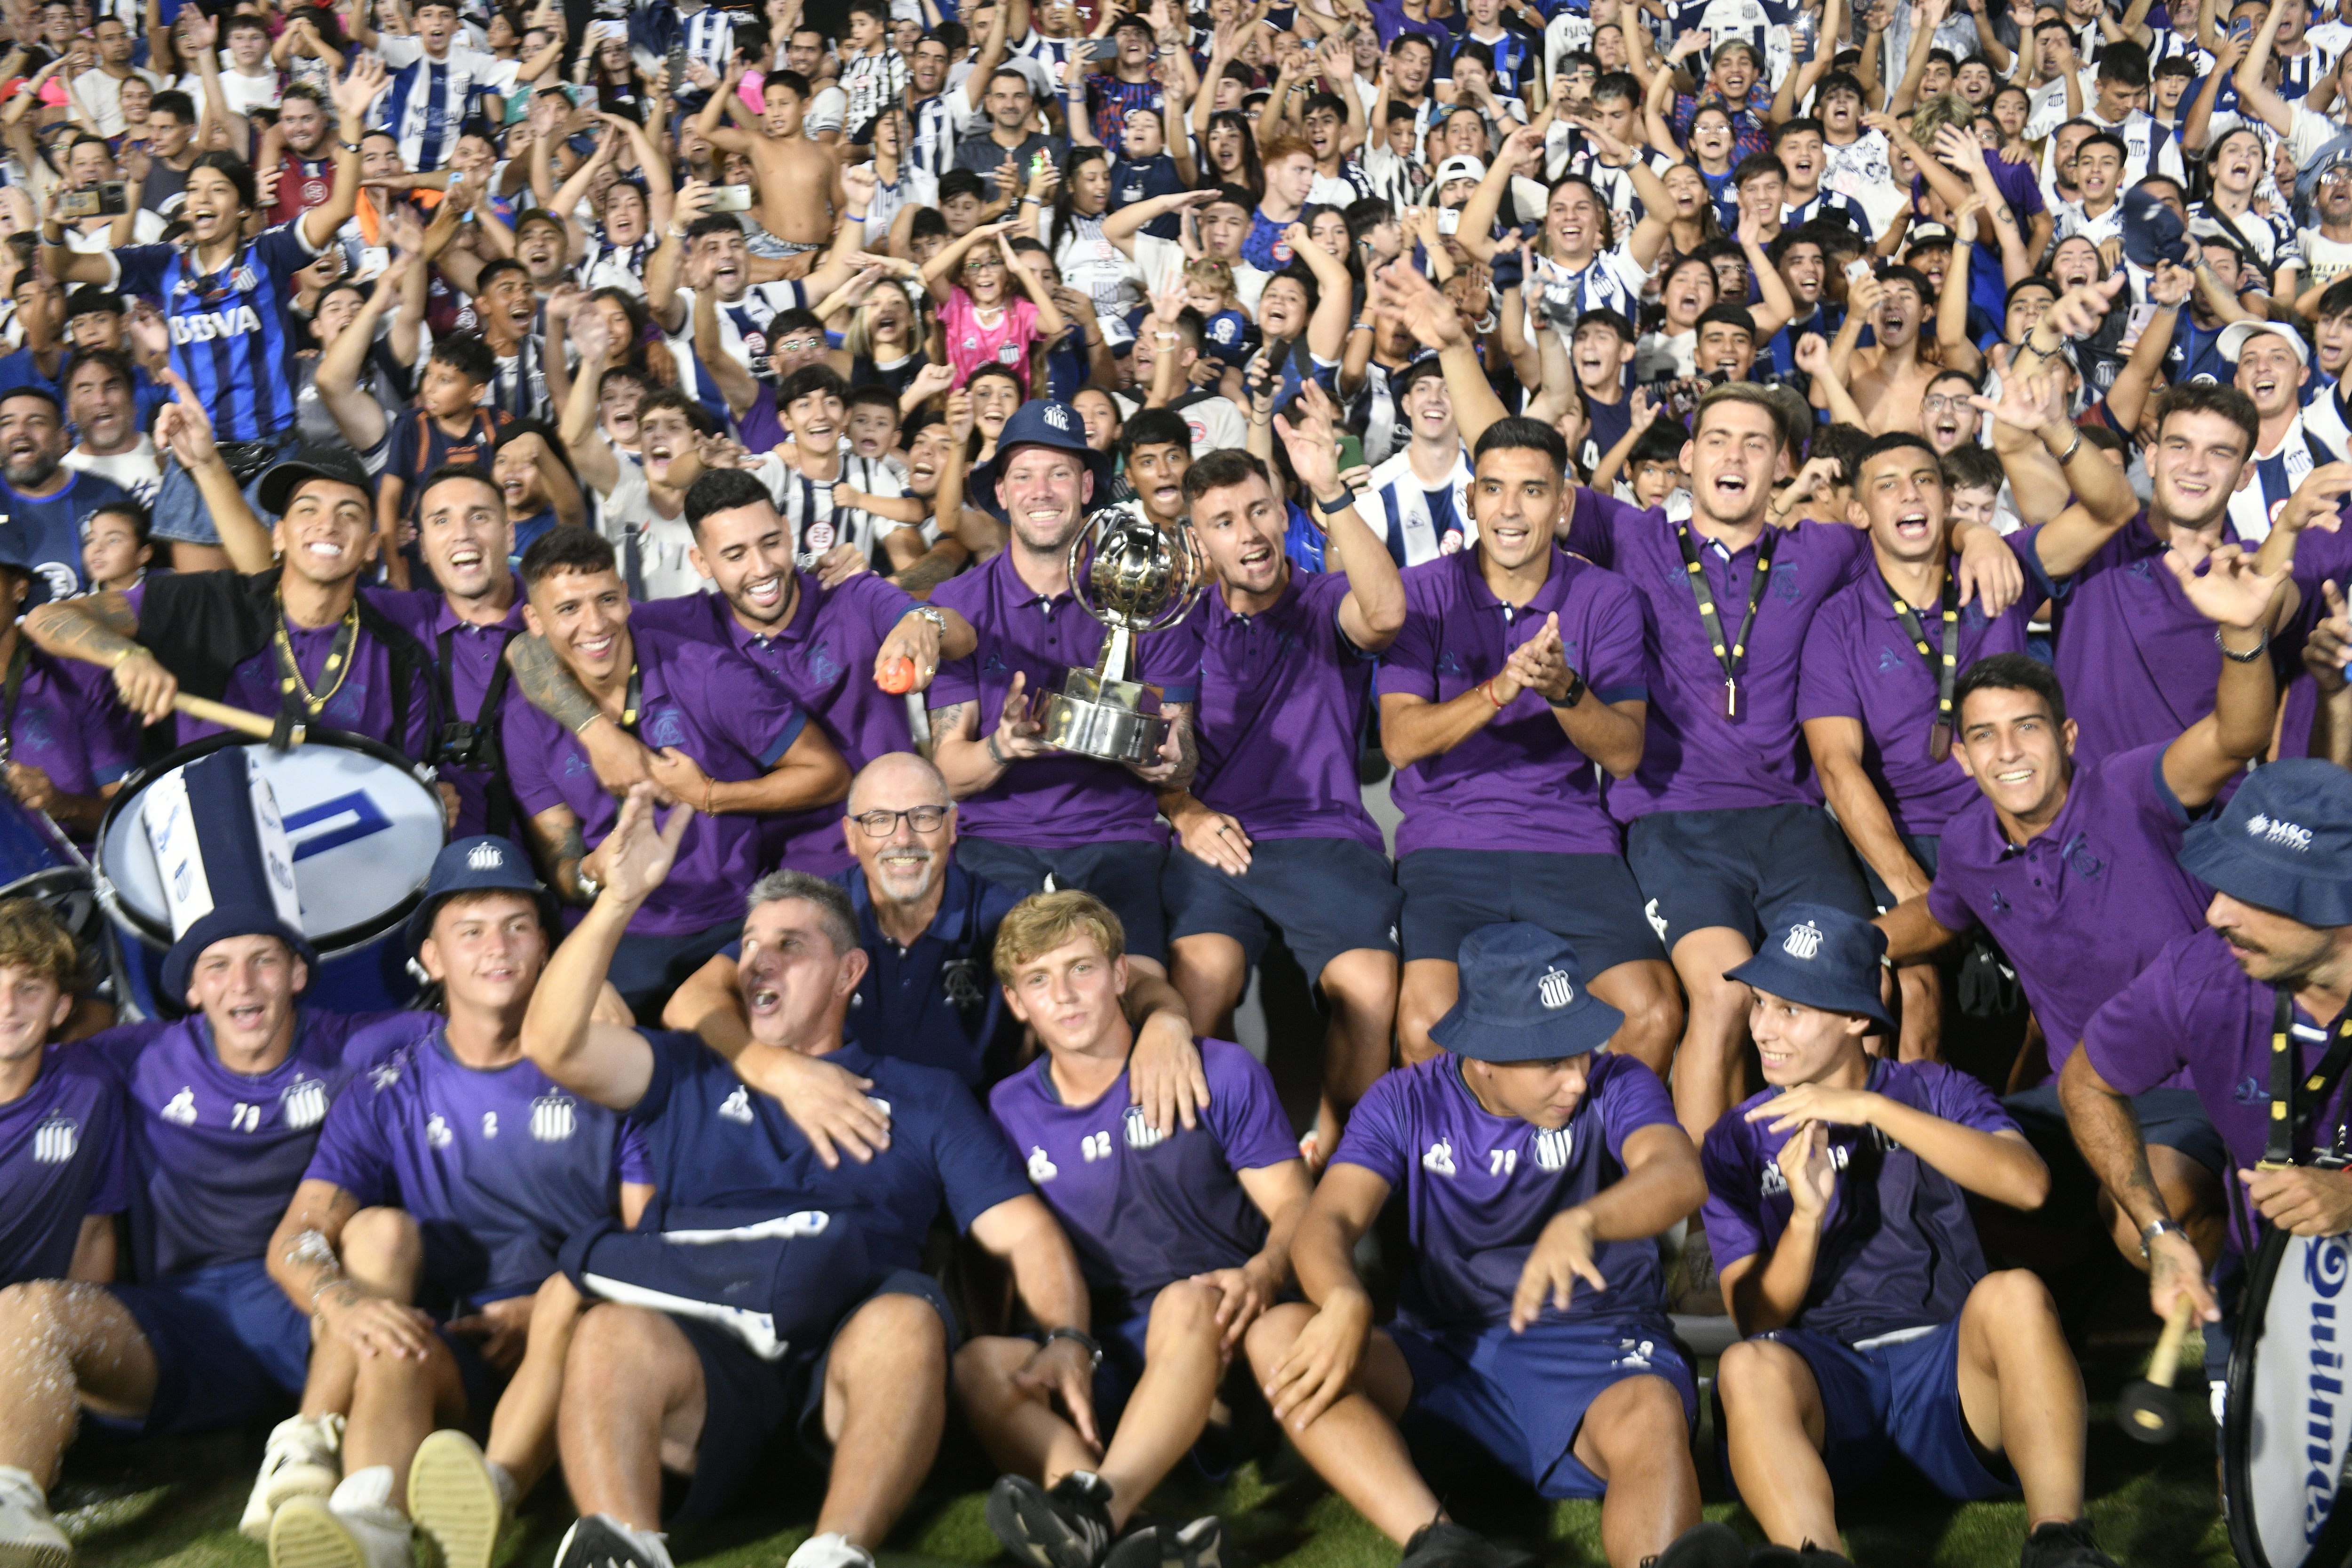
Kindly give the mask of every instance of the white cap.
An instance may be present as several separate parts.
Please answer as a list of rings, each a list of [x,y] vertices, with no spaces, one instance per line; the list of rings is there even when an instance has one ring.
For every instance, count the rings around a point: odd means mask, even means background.
[[[1482,182],[1487,171],[1482,161],[1471,155],[1463,154],[1449,157],[1441,162],[1433,174],[1428,189],[1429,194],[1433,196],[1450,182],[1459,180]]]
[[[2240,357],[2244,344],[2249,338],[2257,333],[2269,333],[2284,339],[2291,347],[2300,364],[2308,366],[2310,360],[2309,348],[2300,332],[2284,323],[2263,321],[2234,322],[2224,329],[2219,339],[2218,351],[2221,357],[2234,363]]]

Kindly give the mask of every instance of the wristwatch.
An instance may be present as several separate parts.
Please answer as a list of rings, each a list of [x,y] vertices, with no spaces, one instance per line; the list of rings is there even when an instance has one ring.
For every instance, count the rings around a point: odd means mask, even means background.
[[[1579,672],[1571,668],[1568,672],[1566,694],[1560,699],[1556,700],[1546,697],[1548,705],[1559,710],[1572,710],[1580,704],[1588,690],[1587,683]]]
[[[1098,1342],[1084,1331],[1070,1327],[1055,1328],[1045,1335],[1041,1349],[1050,1347],[1056,1340],[1068,1340],[1080,1345],[1091,1357],[1092,1369],[1098,1369],[1103,1357],[1103,1352]]]
[[[2186,1237],[2185,1228],[2169,1218],[2158,1218],[2142,1228],[2139,1233],[2141,1251],[2144,1258],[2151,1256],[2152,1243],[2160,1236],[2170,1234]]]
[[[575,888],[585,900],[593,903],[601,894],[602,885],[600,880],[582,868],[575,868]]]
[[[949,631],[943,611],[929,605],[919,605],[910,613],[929,622],[934,626],[943,642]]]

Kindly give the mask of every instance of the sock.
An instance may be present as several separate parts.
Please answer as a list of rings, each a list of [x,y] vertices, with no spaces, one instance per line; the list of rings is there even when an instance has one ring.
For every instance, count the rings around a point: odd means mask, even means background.
[[[46,1490],[30,1472],[20,1468],[10,1466],[0,1466],[0,1491],[16,1490],[29,1494],[30,1500],[44,1510],[47,1507]]]
[[[518,1485],[510,1471],[501,1464],[493,1460],[486,1460],[486,1466],[497,1490],[502,1515],[509,1519],[515,1514],[518,1499]]]
[[[874,1559],[869,1552],[847,1541],[845,1536],[837,1531],[814,1536],[795,1550],[788,1560],[786,1568],[873,1568]]]
[[[390,1507],[394,1473],[391,1466],[374,1466],[348,1474],[338,1484],[329,1500],[330,1509],[338,1513],[356,1513],[367,1510],[383,1510]]]

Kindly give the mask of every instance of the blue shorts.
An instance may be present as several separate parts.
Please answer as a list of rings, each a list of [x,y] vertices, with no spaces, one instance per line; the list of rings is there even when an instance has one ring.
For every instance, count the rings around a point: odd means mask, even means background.
[[[2130,1098],[2129,1101],[2138,1120],[2144,1143],[2173,1149],[2219,1175],[2231,1169],[2228,1149],[2193,1089],[2157,1089]],[[2073,1140],[2054,1080],[2003,1097],[2001,1102],[2053,1171],[2084,1167]]]
[[[1165,964],[1168,942],[1162,910],[1161,879],[1169,851],[1163,843],[1129,840],[1045,849],[963,836],[956,844],[957,862],[966,872],[1030,894],[1053,889],[1077,889],[1091,893],[1112,910],[1122,924],[1127,953]]]
[[[162,475],[152,508],[152,535],[155,539],[219,546],[219,535],[194,477],[167,454],[162,458]],[[291,457],[301,446],[299,427],[291,427],[268,439],[275,449],[270,464]],[[272,525],[277,516],[262,506],[257,496],[259,472],[243,488],[246,498],[265,530]]]
[[[706,1415],[698,1444],[696,1468],[675,1510],[666,1516],[665,1528],[675,1531],[710,1522],[724,1512],[755,1477],[769,1470],[769,1443],[789,1426],[801,1451],[798,1459],[829,1467],[833,1452],[823,1429],[824,1390],[832,1339],[804,1352],[794,1349],[774,1362],[763,1361],[730,1331],[700,1320],[672,1316],[698,1358],[705,1385]],[[880,1296],[898,1294],[920,1296],[937,1310],[946,1330],[950,1363],[957,1345],[956,1316],[939,1283],[929,1275],[900,1268],[885,1277],[864,1300],[843,1314],[835,1336],[863,1305]]]
[[[1862,1349],[1814,1331],[1793,1329],[1771,1331],[1759,1337],[1783,1344],[1804,1359],[1819,1388],[1824,1412],[1824,1463],[1839,1490],[1869,1484],[1885,1474],[1890,1456],[1901,1456],[1946,1498],[1963,1500],[2011,1497],[2019,1490],[2004,1460],[1997,1472],[1980,1457],[1967,1429],[1957,1381],[1958,1322],[1957,1319],[1912,1339]]]
[[[1627,962],[1664,961],[1667,955],[1643,915],[1643,899],[1623,858],[1600,854],[1559,854],[1491,850],[1424,849],[1404,856],[1396,866],[1396,880],[1404,899],[1401,923],[1404,961],[1455,961],[1463,939],[1483,925],[1506,921],[1529,921],[1568,941],[1588,979]]]
[[[700,931],[676,935],[624,934],[609,965],[607,978],[626,1004],[641,1017],[657,1016],[661,1005],[710,958],[739,939],[743,922],[739,917]]]
[[[1162,882],[1171,942],[1204,934],[1222,934],[1240,942],[1252,967],[1259,962],[1277,930],[1311,983],[1318,983],[1328,963],[1344,952],[1364,948],[1396,955],[1402,898],[1384,854],[1354,838],[1258,839],[1252,845],[1250,868],[1238,876],[1229,874],[1181,849],[1171,852]]]
[[[1682,1401],[1687,1422],[1696,1420],[1696,1393],[1691,1364],[1664,1316],[1654,1318],[1546,1320],[1516,1335],[1505,1325],[1478,1330],[1440,1331],[1393,1325],[1387,1331],[1407,1361],[1414,1383],[1402,1430],[1417,1450],[1456,1453],[1465,1438],[1545,1498],[1601,1498],[1606,1487],[1571,1451],[1590,1405],[1623,1379],[1648,1375],[1666,1379]]]
[[[1682,938],[1702,929],[1723,926],[1739,933],[1753,946],[1781,922],[1786,907],[1798,902],[1822,902],[1867,919],[1874,912],[1865,883],[1843,832],[1825,810],[1807,805],[1748,809],[1654,813],[1636,819],[1627,831],[1627,862],[1646,900],[1646,912],[1668,952]]]
[[[1916,861],[1932,878],[1938,866],[1940,838],[1939,835],[1901,835],[1904,844]],[[1856,855],[1873,900],[1878,912],[1885,913],[1894,909],[1900,901],[1867,861]]]
[[[224,1263],[164,1277],[151,1283],[108,1288],[137,1322],[157,1363],[155,1397],[137,1434],[150,1436],[236,1424],[283,1398],[299,1400],[304,1386],[311,1342],[310,1321],[268,1275],[265,1259]]]

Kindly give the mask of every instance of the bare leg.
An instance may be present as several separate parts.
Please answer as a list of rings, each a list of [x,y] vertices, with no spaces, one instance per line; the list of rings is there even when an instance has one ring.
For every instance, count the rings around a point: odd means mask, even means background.
[[[1102,1457],[1045,1397],[1013,1384],[1013,1375],[1038,1348],[1031,1340],[1003,1337],[981,1337],[968,1342],[956,1353],[953,1369],[958,1402],[992,1463],[1002,1472],[1037,1479],[1048,1488],[1073,1470],[1096,1469]]]
[[[1214,1319],[1219,1299],[1213,1290],[1183,1280],[1164,1287],[1154,1300],[1147,1332],[1145,1367],[1097,1472],[1113,1489],[1110,1515],[1115,1528],[1124,1524],[1193,1445],[1207,1423],[1223,1370],[1222,1333]]]
[[[700,1361],[684,1334],[668,1317],[648,1310],[602,1302],[588,1309],[576,1327],[565,1367],[557,1435],[566,1479],[581,1514],[602,1513],[638,1530],[658,1530],[662,1469],[691,1472],[707,1411]]]
[[[1588,979],[1587,987],[1592,994],[1625,1014],[1625,1019],[1609,1043],[1611,1051],[1643,1061],[1662,1079],[1668,1078],[1676,1047],[1686,1025],[1681,990],[1671,964],[1655,959],[1618,963]]]
[[[1331,1014],[1325,1042],[1323,1113],[1318,1116],[1325,1154],[1335,1148],[1344,1117],[1389,1068],[1399,994],[1399,962],[1394,954],[1376,948],[1343,951],[1326,964],[1318,979]]]
[[[1801,1356],[1787,1346],[1765,1339],[1734,1343],[1720,1358],[1718,1375],[1732,1473],[1740,1496],[1773,1543],[1797,1549],[1809,1542],[1833,1549],[1838,1542],[1832,1486],[1821,1452],[1826,1439],[1825,1416],[1817,1382]]]
[[[152,1351],[128,1310],[105,1289],[93,1284],[44,1280],[0,1289],[0,1465],[28,1471],[45,1488],[54,1484],[63,1452],[76,1436],[80,1408],[131,1420],[144,1416],[154,1396],[158,1370]]]
[[[1406,1067],[1434,1058],[1442,1050],[1429,1032],[1456,1003],[1459,994],[1459,965],[1447,960],[1411,960],[1402,964],[1397,1029],[1400,1058]]]
[[[1603,1548],[1612,1568],[1636,1568],[1700,1521],[1700,1499],[1695,1467],[1689,1455],[1690,1431],[1679,1394],[1663,1378],[1644,1374],[1614,1383],[1588,1406],[1572,1448],[1576,1458],[1607,1484],[1601,1517]]]
[[[2168,1146],[2151,1144],[2144,1146],[2152,1178],[2174,1217],[2185,1227],[2209,1269],[2217,1259],[2226,1237],[2226,1214],[2221,1185],[2215,1174],[2193,1159]],[[2123,1257],[2144,1272],[2147,1266],[2136,1228],[2103,1186],[2097,1198],[2098,1211]]]
[[[1386,1334],[1375,1329],[1369,1337],[1355,1391],[1337,1401],[1307,1428],[1286,1427],[1286,1434],[1321,1478],[1377,1528],[1399,1544],[1443,1515],[1441,1503],[1416,1469],[1396,1425],[1411,1395],[1412,1375],[1401,1352]],[[1255,1373],[1262,1384],[1286,1352],[1313,1312],[1299,1302],[1278,1305],[1251,1326],[1244,1346]]]
[[[835,1336],[828,1354],[824,1395],[824,1428],[835,1451],[814,1534],[839,1533],[856,1545],[877,1547],[917,1492],[934,1459],[945,1424],[948,1362],[945,1330],[935,1309],[921,1297],[889,1293],[872,1299],[854,1312]]]
[[[1750,994],[1748,987],[1722,977],[1754,955],[1746,936],[1728,928],[1708,926],[1684,936],[1672,948],[1673,964],[1690,997],[1687,1021],[1674,1065],[1672,1086],[1678,1121],[1696,1143],[1723,1112],[1743,1097],[1744,1068],[1742,1058]]]
[[[404,1508],[409,1467],[419,1444],[437,1426],[462,1426],[467,1413],[463,1387],[455,1357],[436,1337],[422,1362],[405,1357],[373,1356],[360,1358],[352,1410],[341,1447],[346,1476],[383,1465],[393,1471],[390,1507]]]
[[[585,1301],[564,1276],[552,1275],[537,1292],[524,1357],[496,1406],[491,1421],[485,1458],[509,1471],[514,1481],[519,1502],[553,1464],[556,1455],[556,1430],[564,1365]]]
[[[1900,1014],[1899,1058],[1904,1061],[1940,1061],[1943,990],[1940,973],[1933,963],[1903,964],[1894,972],[1900,990]]]
[[[1248,969],[1244,950],[1234,939],[1213,932],[1175,939],[1171,945],[1169,978],[1182,998],[1196,1031],[1230,1039],[1233,1028],[1232,1014],[1244,992]]]
[[[2063,1338],[2053,1300],[2038,1278],[2021,1268],[1988,1275],[1972,1290],[1960,1314],[1958,1379],[1963,1414],[1972,1436],[1987,1449],[2006,1454],[2024,1492],[2029,1530],[2045,1523],[2072,1521],[2082,1516],[2086,1403],[2080,1373]]]

